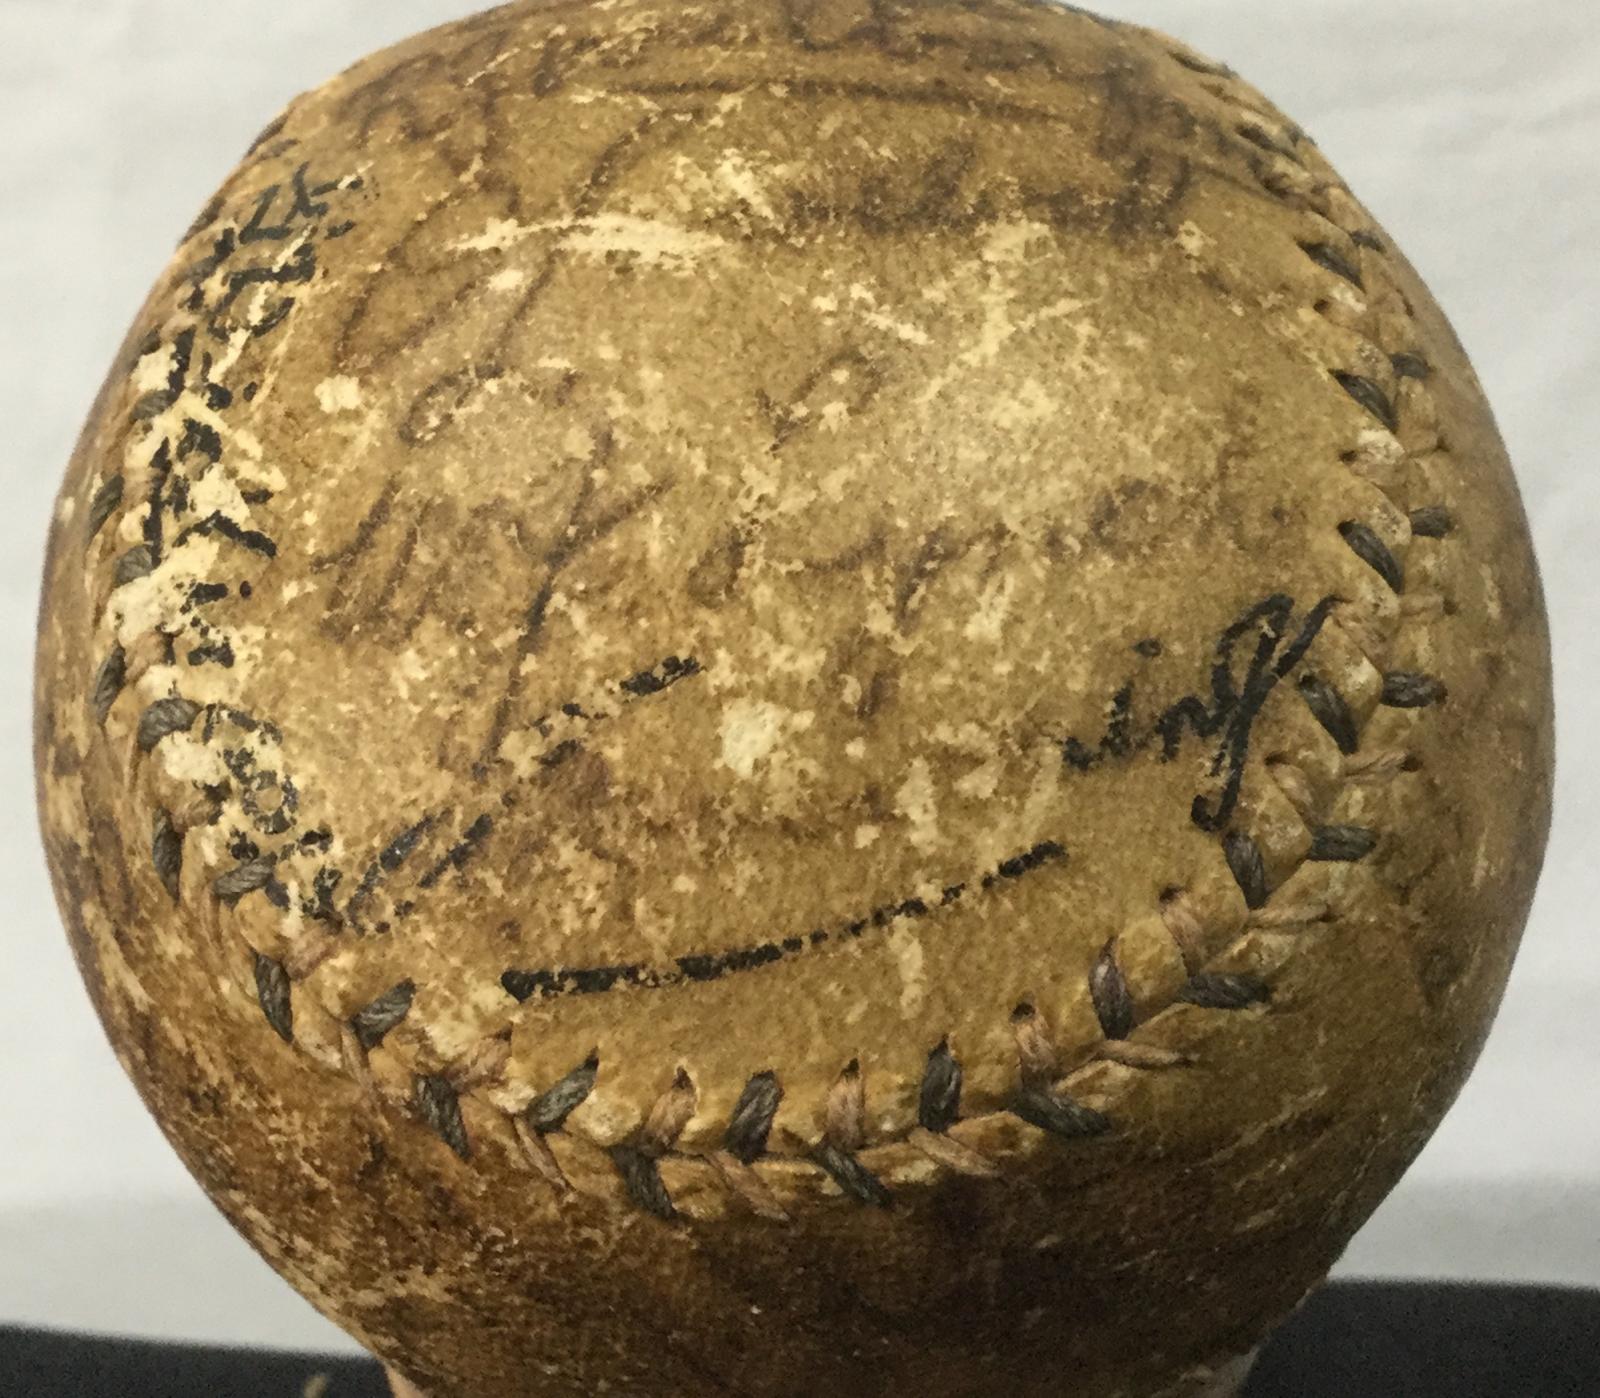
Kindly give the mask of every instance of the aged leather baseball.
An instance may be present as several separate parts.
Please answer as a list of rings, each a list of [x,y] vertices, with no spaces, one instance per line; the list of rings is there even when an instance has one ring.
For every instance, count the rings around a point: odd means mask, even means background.
[[[1547,642],[1539,586],[1512,474],[1472,370],[1424,285],[1303,134],[1233,74],[1154,33],[1023,0],[610,0],[514,4],[401,44],[291,105],[190,229],[119,355],[70,467],[55,519],[39,645],[38,764],[48,855],[74,948],[113,1045],[185,1162],[238,1228],[316,1305],[433,1395],[1141,1395],[1203,1392],[1312,1288],[1429,1135],[1473,1061],[1506,978],[1544,846],[1552,753]]]

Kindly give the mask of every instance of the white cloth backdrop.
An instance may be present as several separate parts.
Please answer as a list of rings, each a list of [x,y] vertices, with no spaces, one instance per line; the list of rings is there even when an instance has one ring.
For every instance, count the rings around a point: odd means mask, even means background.
[[[60,470],[114,347],[177,236],[254,135],[288,98],[384,43],[475,9],[469,0],[207,0],[3,0],[0,4],[0,365],[0,481],[0,881],[6,904],[0,985],[0,1320],[271,1345],[348,1347],[237,1239],[181,1170],[103,1042],[60,933],[35,834],[30,757],[30,655],[42,537]],[[1590,0],[1461,5],[1458,0],[1101,0],[1105,11],[1158,26],[1232,63],[1302,121],[1430,280],[1474,355],[1518,464],[1551,593],[1563,711],[1558,823],[1545,883],[1503,1013],[1477,1076],[1423,1159],[1350,1250],[1344,1273],[1600,1284],[1600,888],[1597,884],[1600,698],[1594,596],[1600,577],[1600,476],[1594,453],[1600,421],[1600,170],[1600,14]]]

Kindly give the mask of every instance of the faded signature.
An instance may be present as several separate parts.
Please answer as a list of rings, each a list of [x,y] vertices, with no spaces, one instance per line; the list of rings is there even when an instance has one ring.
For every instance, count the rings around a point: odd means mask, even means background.
[[[1293,598],[1279,593],[1252,606],[1218,637],[1208,693],[1187,695],[1166,706],[1142,729],[1134,723],[1135,684],[1127,684],[1113,696],[1106,732],[1093,749],[1074,737],[1060,743],[1064,763],[1081,772],[1158,746],[1160,761],[1174,760],[1188,733],[1217,743],[1210,774],[1223,780],[1217,796],[1196,795],[1190,816],[1198,827],[1213,832],[1224,830],[1237,808],[1253,726],[1271,692],[1301,663],[1337,604],[1337,598],[1323,598],[1297,623]],[[1068,860],[1067,848],[1048,840],[1006,861],[974,883],[951,883],[935,903],[914,895],[887,902],[848,923],[723,951],[679,956],[667,965],[632,963],[507,970],[501,986],[518,1001],[600,993],[626,988],[648,990],[712,980],[782,962],[907,921],[922,920],[980,893]],[[1159,654],[1159,643],[1150,641],[1140,647],[1147,656]]]

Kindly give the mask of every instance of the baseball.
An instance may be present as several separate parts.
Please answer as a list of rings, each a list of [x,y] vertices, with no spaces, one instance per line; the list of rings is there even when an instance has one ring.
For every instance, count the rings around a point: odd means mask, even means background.
[[[288,107],[199,214],[130,330],[73,455],[53,522],[37,663],[39,793],[52,877],[82,975],[121,1061],[199,1184],[283,1277],[430,1398],[728,1393],[1193,1398],[1232,1392],[1260,1340],[1312,1290],[1426,1141],[1469,1071],[1503,990],[1543,854],[1552,772],[1549,658],[1540,585],[1511,468],[1468,360],[1424,284],[1304,133],[1234,72],[1157,33],[1036,0],[521,0],[378,53]]]

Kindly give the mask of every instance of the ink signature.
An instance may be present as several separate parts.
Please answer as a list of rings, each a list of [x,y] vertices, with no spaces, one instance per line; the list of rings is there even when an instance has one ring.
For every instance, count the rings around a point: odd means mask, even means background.
[[[1254,723],[1274,689],[1298,666],[1325,625],[1339,599],[1324,597],[1296,627],[1294,599],[1278,593],[1252,606],[1218,638],[1208,694],[1188,694],[1167,706],[1141,730],[1135,726],[1135,683],[1131,681],[1113,695],[1105,733],[1093,748],[1073,736],[1060,743],[1064,764],[1084,773],[1112,760],[1122,760],[1158,745],[1162,762],[1175,760],[1187,734],[1218,743],[1209,773],[1223,780],[1217,796],[1196,795],[1190,813],[1196,826],[1213,834],[1226,828],[1237,809]],[[1146,641],[1147,654],[1159,654],[1159,643]]]

